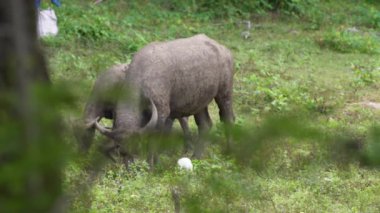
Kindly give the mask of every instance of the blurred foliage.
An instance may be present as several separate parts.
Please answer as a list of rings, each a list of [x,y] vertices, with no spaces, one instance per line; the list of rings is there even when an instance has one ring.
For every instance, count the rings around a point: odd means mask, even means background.
[[[380,164],[380,154],[379,156],[380,150],[380,131],[379,126],[375,126],[371,131],[369,135],[369,141],[366,147],[363,152],[364,152],[365,158],[368,164],[370,165],[374,165],[378,167]]]
[[[242,105],[248,107],[247,112],[256,113],[262,111],[268,112],[275,111],[280,112],[304,109],[308,110],[309,112],[326,113],[331,112],[338,104],[339,100],[336,96],[329,95],[327,90],[323,88],[318,88],[313,80],[309,79],[302,79],[289,83],[284,82],[280,75],[271,76],[271,74],[262,76],[258,76],[255,74],[250,75],[252,76],[243,77],[239,83],[239,86],[235,87],[235,91],[238,96],[237,101],[241,102]],[[324,96],[320,95],[324,93],[328,94]],[[255,91],[253,94],[249,91]]]
[[[0,212],[57,212],[65,210],[65,202],[62,185],[63,179],[63,171],[70,154],[63,139],[67,133],[60,112],[65,107],[69,106],[73,98],[66,87],[57,83],[53,86],[37,41],[35,8],[33,1],[24,1],[18,0],[8,4],[4,3],[0,4],[0,22],[2,30],[0,37],[1,53],[0,67],[1,71],[0,82]],[[12,14],[15,10],[17,14]]]
[[[359,87],[371,86],[371,85],[375,84],[377,77],[380,73],[380,70],[376,70],[375,68],[366,67],[364,66],[352,65],[352,71],[353,71],[356,78],[355,78],[353,84],[352,82],[352,86],[356,88]]]
[[[61,188],[62,175],[62,171],[70,155],[63,139],[67,133],[63,124],[60,120],[59,110],[72,100],[72,97],[66,93],[67,89],[56,85],[55,89],[46,85],[40,85],[34,84],[30,89],[30,105],[22,105],[14,98],[16,93],[2,93],[1,106],[0,151],[0,210],[6,212],[44,211],[57,210],[61,209],[64,204]],[[27,121],[20,119],[15,109],[20,109],[26,113],[31,120]]]
[[[380,28],[380,10],[373,6],[358,6],[354,12],[355,16],[357,16],[357,19],[356,24],[372,28]]]
[[[182,209],[186,212],[347,212],[376,212],[380,210],[378,158],[379,153],[377,121],[379,117],[378,111],[360,106],[361,101],[378,100],[379,76],[378,5],[376,1],[348,1],[344,5],[340,1],[294,0],[205,1],[201,0],[187,1],[158,0],[146,1],[105,1],[97,5],[82,1],[66,0],[57,11],[60,30],[59,36],[42,39],[52,72],[53,90],[45,88],[36,89],[36,104],[42,111],[36,115],[40,123],[41,134],[36,140],[41,145],[32,150],[27,147],[26,156],[19,152],[16,163],[0,169],[0,183],[13,183],[36,162],[36,168],[63,168],[64,177],[63,186],[72,212],[164,212],[173,210],[172,189],[178,192]],[[118,162],[112,163],[99,154],[98,149],[106,139],[97,134],[94,146],[88,155],[72,154],[71,149],[76,147],[76,142],[70,130],[88,98],[91,86],[99,73],[114,64],[128,62],[134,53],[148,43],[190,36],[199,33],[205,33],[231,49],[235,59],[234,107],[237,117],[236,126],[232,129],[234,146],[232,151],[226,156],[224,129],[217,119],[218,112],[214,105],[210,105],[210,111],[215,125],[207,139],[208,149],[205,159],[193,161],[194,171],[190,173],[177,169],[175,161],[184,155],[182,134],[176,127],[172,135],[166,137],[154,135],[133,138],[124,145],[137,156],[136,162],[127,170],[122,164],[117,152],[113,153]],[[1,113],[5,126],[1,128],[1,141],[13,141],[21,137],[14,129],[20,125],[6,113]],[[24,211],[21,197],[0,197],[0,207]],[[153,173],[149,169],[146,161],[148,147],[153,147],[160,155],[160,160]],[[239,37],[246,19],[252,22],[251,37],[245,40]],[[0,143],[0,153],[9,152],[15,153],[22,148],[12,143]],[[30,205],[39,205],[34,199],[52,203],[51,199],[36,195]],[[57,111],[61,112],[63,122],[52,126]],[[10,184],[7,189],[19,192],[23,187]],[[360,32],[347,32],[355,26]],[[196,125],[191,121],[192,130]],[[58,86],[65,81],[66,86]]]
[[[355,28],[351,29],[342,29],[337,31],[335,30],[328,32],[318,41],[321,46],[330,48],[337,51],[345,53],[356,52],[372,54],[376,54],[380,53],[380,38],[376,35],[372,33],[362,32]]]
[[[197,13],[209,16],[210,18],[243,17],[247,17],[255,13],[262,13],[265,11],[278,11],[283,12],[288,15],[294,15],[296,16],[305,14],[309,7],[314,7],[312,6],[320,1],[318,0],[308,0],[304,1],[294,0],[249,0],[244,2],[236,0],[214,0],[210,1],[200,0],[174,1],[170,0],[155,0],[152,2],[156,3],[156,2],[171,10],[176,11],[188,13]]]

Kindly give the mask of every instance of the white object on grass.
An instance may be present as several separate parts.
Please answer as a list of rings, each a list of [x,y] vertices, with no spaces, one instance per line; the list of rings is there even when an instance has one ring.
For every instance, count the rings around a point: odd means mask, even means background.
[[[38,13],[38,35],[39,37],[50,36],[56,36],[58,33],[57,17],[53,9],[50,8],[46,10],[40,10]]]
[[[193,166],[191,160],[189,158],[185,157],[180,159],[177,162],[180,168],[183,169],[192,171],[193,170]]]

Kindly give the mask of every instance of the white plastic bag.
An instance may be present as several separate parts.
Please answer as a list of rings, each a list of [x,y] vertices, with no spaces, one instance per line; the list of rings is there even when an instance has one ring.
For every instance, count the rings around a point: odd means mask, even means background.
[[[49,8],[46,10],[39,10],[38,15],[38,35],[39,37],[50,36],[54,36],[58,34],[58,30],[57,19],[56,15],[53,9]]]
[[[185,157],[180,159],[177,162],[180,168],[183,169],[191,171],[193,170],[193,166],[191,160],[189,158]]]

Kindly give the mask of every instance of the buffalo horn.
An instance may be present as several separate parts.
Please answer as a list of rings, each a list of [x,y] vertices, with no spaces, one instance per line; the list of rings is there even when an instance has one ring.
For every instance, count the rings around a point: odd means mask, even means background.
[[[152,113],[150,121],[140,130],[141,133],[145,132],[145,131],[154,129],[156,127],[158,119],[158,114],[157,109],[153,101],[151,99],[150,101],[151,103]]]

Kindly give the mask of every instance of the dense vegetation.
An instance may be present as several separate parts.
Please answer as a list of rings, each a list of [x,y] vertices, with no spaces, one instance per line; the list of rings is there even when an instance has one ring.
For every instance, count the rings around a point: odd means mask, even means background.
[[[214,123],[206,159],[194,161],[194,171],[190,173],[178,170],[175,162],[181,155],[181,140],[174,136],[165,140],[170,146],[160,157],[160,162],[153,174],[149,172],[143,156],[127,171],[122,165],[98,158],[96,146],[88,157],[72,154],[65,170],[64,186],[72,212],[170,212],[175,210],[171,192],[179,194],[182,211],[188,212],[380,212],[380,173],[377,167],[380,163],[380,132],[377,122],[380,117],[379,109],[373,107],[380,99],[378,94],[380,74],[380,4],[374,1],[347,0],[343,5],[341,1],[309,0],[305,1],[287,0],[207,1],[203,0],[191,1],[158,0],[146,1],[123,1],[111,0],[95,5],[83,1],[65,0],[61,8],[56,10],[59,20],[60,34],[56,37],[42,39],[50,66],[53,83],[69,85],[69,89],[76,97],[75,107],[62,109],[67,125],[71,126],[80,115],[96,76],[102,71],[114,64],[129,62],[133,53],[150,42],[168,40],[204,33],[230,48],[235,58],[234,106],[237,126],[234,130],[234,151],[229,155],[222,154],[224,141],[216,107],[212,104],[211,112]],[[68,132],[65,139],[75,154],[76,143],[72,133]],[[97,135],[97,143],[102,143],[103,136]],[[253,25],[247,29],[247,20]]]

